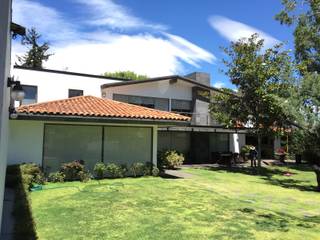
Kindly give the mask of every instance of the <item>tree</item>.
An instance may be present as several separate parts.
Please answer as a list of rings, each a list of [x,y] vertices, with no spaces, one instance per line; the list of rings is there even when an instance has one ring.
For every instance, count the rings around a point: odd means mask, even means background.
[[[143,80],[148,79],[148,76],[144,75],[141,75],[136,73],[132,71],[119,71],[115,72],[108,72],[104,73],[104,76],[109,77],[122,78],[130,80]]]
[[[23,45],[27,46],[28,50],[24,55],[20,57],[18,55],[18,60],[20,65],[26,67],[42,69],[43,67],[43,61],[47,61],[52,54],[47,53],[49,49],[49,43],[45,42],[41,44],[38,43],[41,36],[35,29],[36,28],[32,28],[28,30],[26,35],[22,38],[22,45]]]
[[[222,60],[228,69],[224,72],[238,88],[239,93],[235,95],[230,92],[226,94],[222,93],[218,93],[213,96],[213,102],[210,107],[213,117],[228,127],[235,127],[240,123],[249,125],[252,130],[256,133],[258,140],[258,166],[261,167],[261,139],[263,134],[271,134],[285,127],[291,117],[285,110],[286,102],[283,97],[287,94],[286,88],[292,86],[290,82],[291,69],[290,58],[287,51],[281,51],[282,44],[280,44],[268,49],[264,50],[264,40],[258,38],[256,33],[249,38],[245,38],[231,43],[230,47],[222,49],[229,56],[228,60]]]
[[[320,157],[319,153],[320,147],[320,0],[282,0],[284,8],[280,13],[276,15],[276,19],[282,24],[294,27],[295,57],[297,63],[299,67],[299,85],[296,92],[297,94],[290,98],[291,105],[295,106],[296,114],[296,120],[301,127],[295,134],[294,138],[300,140],[301,148],[306,150],[305,155],[313,167],[317,177],[318,189],[320,192]]]
[[[282,0],[284,8],[282,11],[275,16],[276,20],[280,21],[280,23],[290,26],[294,26],[295,57],[299,67],[300,72],[302,75],[307,72],[316,72],[320,73],[320,4],[320,0]]]

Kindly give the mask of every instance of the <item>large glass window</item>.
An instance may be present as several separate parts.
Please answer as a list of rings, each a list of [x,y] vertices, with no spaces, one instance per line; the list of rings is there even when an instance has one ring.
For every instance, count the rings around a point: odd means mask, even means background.
[[[88,169],[92,171],[94,166],[96,162],[101,161],[102,153],[102,126],[90,126],[58,125],[46,125],[45,128],[43,165],[46,172],[59,171],[61,164],[75,160],[84,160],[85,164]]]
[[[23,90],[25,94],[24,98],[21,102],[21,103],[19,104],[24,105],[30,104],[37,103],[37,86],[26,85],[22,85]]]
[[[143,162],[141,163],[149,162],[152,158],[152,128],[142,127],[111,127],[108,126],[104,128],[104,163],[112,163],[125,164],[128,166],[135,162]]]
[[[146,107],[160,110],[167,111],[169,110],[169,100],[164,98],[145,97],[143,96],[134,96],[119,94],[114,94],[112,99],[123,102],[137,105]]]
[[[191,104],[192,106],[191,101],[187,100],[182,100],[172,99],[171,104],[171,111],[173,112],[182,113],[180,114],[190,115],[192,113]]]
[[[210,133],[210,152],[228,152],[229,150],[229,134],[225,133]]]

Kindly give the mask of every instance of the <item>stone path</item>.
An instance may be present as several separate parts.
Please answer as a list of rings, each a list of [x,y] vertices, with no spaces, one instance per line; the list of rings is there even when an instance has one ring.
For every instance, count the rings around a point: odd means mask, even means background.
[[[5,190],[4,196],[3,209],[2,222],[0,239],[3,240],[13,240],[14,224],[14,218],[12,214],[13,209],[14,205],[14,196],[15,194],[13,189],[7,188]]]

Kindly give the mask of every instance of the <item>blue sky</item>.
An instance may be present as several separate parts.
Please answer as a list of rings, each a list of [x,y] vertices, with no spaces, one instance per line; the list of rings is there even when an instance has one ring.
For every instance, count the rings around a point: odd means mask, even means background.
[[[233,88],[226,76],[218,70],[223,67],[221,61],[224,56],[219,46],[228,46],[231,40],[235,40],[241,37],[247,37],[256,31],[265,39],[267,47],[279,42],[288,41],[288,48],[292,48],[292,31],[276,22],[273,17],[281,8],[280,0],[226,0],[222,1],[204,0],[151,0],[66,0],[62,1],[42,0],[13,0],[13,19],[18,23],[27,27],[35,27],[51,45],[51,50],[55,53],[45,66],[49,68],[59,69],[97,74],[101,74],[106,71],[131,70],[154,77],[163,75],[178,74],[184,75],[194,71],[202,71],[211,73],[211,84],[219,87],[223,86]],[[17,41],[13,45],[13,56],[21,54],[24,50]]]

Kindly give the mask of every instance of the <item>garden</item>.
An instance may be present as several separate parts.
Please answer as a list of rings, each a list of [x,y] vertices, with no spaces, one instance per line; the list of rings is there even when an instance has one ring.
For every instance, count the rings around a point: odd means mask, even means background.
[[[225,239],[317,239],[320,234],[320,195],[316,191],[316,182],[313,171],[308,165],[289,165],[282,167],[269,167],[259,169],[246,167],[184,168],[179,170],[193,176],[187,179],[171,179],[153,176],[152,171],[146,176],[139,177],[133,175],[121,179],[123,175],[115,177],[112,173],[123,173],[123,170],[115,171],[108,165],[97,163],[95,170],[95,178],[82,181],[69,181],[64,176],[64,181],[56,180],[44,183],[40,189],[36,188],[41,181],[41,172],[37,166],[29,164],[18,166],[24,185],[19,188],[27,190],[19,192],[26,195],[27,203],[22,203],[23,194],[19,195],[16,211],[20,214],[17,230],[17,238],[32,239],[36,236],[41,239]],[[78,166],[79,162],[67,163]],[[13,174],[14,168],[8,171]],[[24,211],[25,215],[20,215]]]

